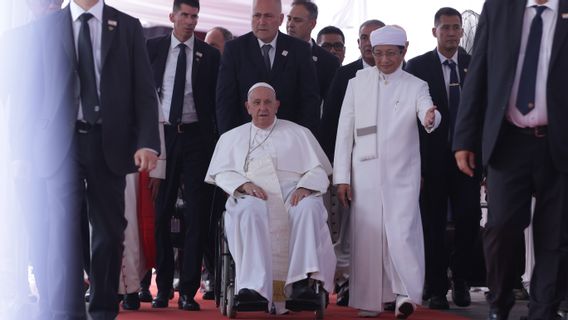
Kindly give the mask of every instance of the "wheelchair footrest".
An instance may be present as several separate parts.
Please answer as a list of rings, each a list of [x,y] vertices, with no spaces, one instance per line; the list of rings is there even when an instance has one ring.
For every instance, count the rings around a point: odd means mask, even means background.
[[[286,303],[286,308],[290,310],[295,312],[304,311],[315,311],[321,309],[321,303],[320,299],[312,300],[300,299],[296,299],[294,300],[287,300]]]
[[[238,301],[238,298],[236,302],[235,300],[235,309],[239,311],[263,311],[267,312],[268,310],[268,303],[265,301]]]

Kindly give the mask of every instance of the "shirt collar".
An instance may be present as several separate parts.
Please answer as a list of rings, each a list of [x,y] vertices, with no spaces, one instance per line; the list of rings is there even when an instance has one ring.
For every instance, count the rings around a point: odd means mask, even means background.
[[[548,0],[547,3],[543,4],[542,5],[555,12],[558,12],[559,1],[557,0]],[[535,1],[537,0],[528,0],[526,4],[526,6],[527,8],[533,6],[539,6],[539,4]]]
[[[400,65],[393,73],[389,74],[385,74],[378,69],[379,68],[375,66],[376,69],[379,73],[380,80],[389,81],[395,80],[401,76],[403,72],[402,67],[403,64],[402,61]]]
[[[374,67],[370,65],[371,64],[366,63],[364,59],[362,57],[361,60],[363,65],[363,69],[370,67]]]
[[[70,9],[71,13],[72,21],[76,21],[79,17],[82,14],[86,12],[91,13],[96,20],[97,18],[97,21],[102,22],[103,10],[104,4],[102,0],[100,0],[92,7],[88,10],[86,11],[77,4],[76,5],[75,1],[71,0],[69,6],[70,4]]]
[[[449,59],[447,58],[438,51],[438,49],[436,49],[436,53],[437,52],[441,63],[443,64],[446,60],[450,60],[454,62],[457,66],[458,64],[458,55],[459,49],[457,50],[456,51],[453,56]]]
[[[260,128],[254,125],[254,124],[251,120],[251,125],[254,131],[264,131],[268,132],[272,130],[272,129],[275,125],[278,119],[275,117],[274,121],[269,127],[262,129],[264,128]]]
[[[193,33],[191,37],[183,43],[191,50],[189,51],[193,51],[193,50],[195,39],[195,33]],[[171,40],[170,49],[172,49],[178,46],[181,42],[174,36],[173,31],[171,35]]]
[[[277,32],[276,36],[274,38],[270,43],[266,43],[257,38],[258,44],[259,42],[259,46],[261,49],[263,45],[268,44],[272,45],[272,48],[276,48],[277,39],[279,35],[279,32]]]

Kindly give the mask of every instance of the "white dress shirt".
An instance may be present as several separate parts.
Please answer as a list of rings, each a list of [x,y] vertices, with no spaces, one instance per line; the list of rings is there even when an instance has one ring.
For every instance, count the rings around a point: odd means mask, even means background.
[[[271,67],[272,67],[275,59],[276,49],[277,40],[278,36],[278,32],[277,34],[274,38],[270,43],[265,43],[259,39],[257,38],[259,45],[259,46],[261,50],[261,55],[262,53],[262,49],[263,45],[268,44],[272,46],[269,51],[269,55]]]
[[[79,18],[85,12],[91,13],[93,16],[88,22],[91,38],[93,53],[95,74],[96,80],[97,93],[100,98],[100,77],[102,68],[101,63],[101,48],[102,28],[103,8],[104,4],[103,1],[99,1],[92,7],[86,11],[73,1],[69,2],[71,16],[76,56],[78,51],[78,40],[81,27],[81,22]],[[80,103],[77,118],[79,120],[83,120],[82,104]]]
[[[515,125],[519,127],[532,127],[548,125],[547,111],[546,90],[549,64],[555,27],[558,14],[558,0],[550,0],[543,5],[547,7],[542,13],[543,25],[543,30],[536,78],[535,99],[535,108],[525,115],[522,115],[516,107],[516,102],[519,85],[531,23],[536,13],[536,9],[531,6],[538,5],[535,0],[528,0],[526,6],[523,21],[520,50],[518,56],[517,67],[508,106],[507,119]]]
[[[458,61],[458,51],[455,52],[453,56],[449,59],[447,58],[443,55],[436,49],[437,52],[441,63],[442,70],[446,92],[446,96],[448,99],[448,107],[449,105],[449,88],[451,72],[451,69],[449,65],[445,65],[444,62],[447,60],[453,61],[455,63],[456,67],[456,71],[458,79],[458,83],[459,81],[461,84],[460,77]]]
[[[180,48],[177,46],[181,43],[172,33],[171,38],[171,42],[165,68],[161,91],[161,104],[165,119],[169,124],[169,118],[171,107],[177,62]],[[195,35],[193,35],[188,40],[184,42],[186,46],[185,50],[187,59],[186,76],[182,115],[182,123],[188,123],[197,122],[198,120],[193,94],[192,79],[193,56],[195,39]]]

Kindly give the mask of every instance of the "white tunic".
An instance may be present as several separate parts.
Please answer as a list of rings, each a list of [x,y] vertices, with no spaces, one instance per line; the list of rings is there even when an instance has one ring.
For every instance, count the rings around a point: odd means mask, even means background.
[[[415,303],[420,304],[424,279],[424,253],[423,234],[419,209],[420,168],[419,137],[417,118],[423,123],[426,112],[432,105],[427,83],[399,69],[390,75],[383,74],[376,68],[368,68],[358,72],[349,82],[340,114],[334,160],[334,184],[351,184],[353,196],[351,206],[351,245],[350,306],[359,309],[382,311],[382,303],[394,300],[396,294],[407,295]],[[439,125],[441,117],[437,110],[434,127]]]
[[[277,120],[274,128],[260,129],[249,123],[225,133],[221,138],[216,147],[205,181],[219,186],[230,195],[226,205],[225,226],[229,248],[236,265],[236,291],[246,288],[255,290],[271,302],[273,298],[273,269],[281,266],[273,265],[271,228],[269,219],[270,195],[268,202],[254,197],[241,194],[235,190],[245,182],[251,181],[251,174],[244,169],[255,170],[268,159],[270,169],[276,174],[272,178],[278,182],[289,229],[288,254],[285,277],[286,293],[290,293],[289,284],[304,279],[308,273],[314,279],[322,281],[326,290],[332,291],[335,266],[335,257],[327,224],[327,214],[320,195],[325,192],[329,183],[328,176],[332,170],[328,160],[309,130],[286,120]],[[296,189],[302,187],[317,192],[302,200],[294,207],[290,206],[290,197]],[[257,146],[252,152],[247,152],[252,146]]]

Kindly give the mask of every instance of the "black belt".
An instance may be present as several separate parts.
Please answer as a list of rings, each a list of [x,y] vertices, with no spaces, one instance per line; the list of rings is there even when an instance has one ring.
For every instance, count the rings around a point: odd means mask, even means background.
[[[87,122],[81,121],[76,121],[75,128],[75,130],[77,133],[84,134],[88,133],[94,129],[102,127],[101,126],[101,124],[91,124]]]
[[[515,125],[506,121],[504,122],[507,124],[509,129],[514,132],[520,133],[524,135],[532,136],[538,138],[542,138],[546,137],[547,133],[547,126],[542,126],[530,127],[522,128]]]
[[[191,123],[182,123],[175,125],[167,125],[164,127],[170,130],[174,130],[178,133],[185,133],[187,132],[199,130],[199,126],[198,122],[195,122]]]

